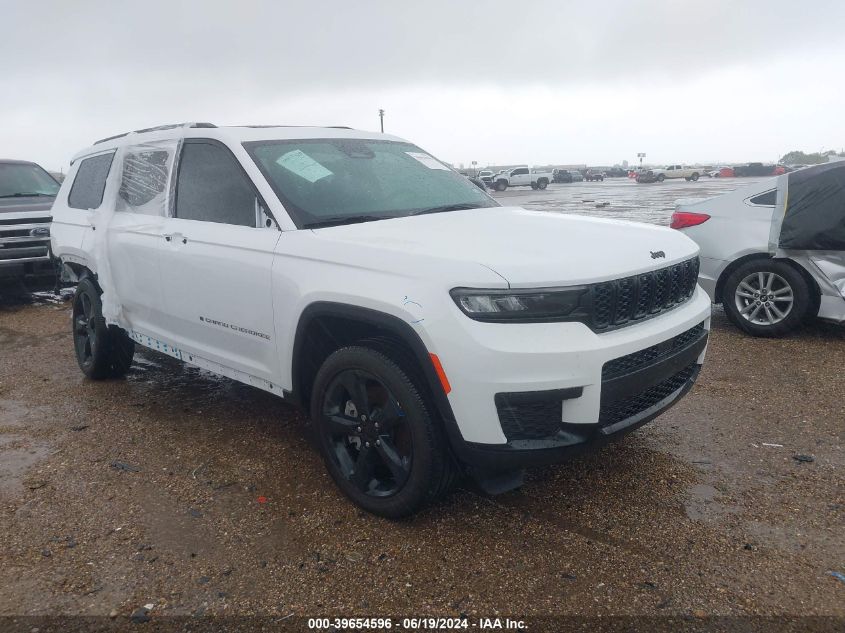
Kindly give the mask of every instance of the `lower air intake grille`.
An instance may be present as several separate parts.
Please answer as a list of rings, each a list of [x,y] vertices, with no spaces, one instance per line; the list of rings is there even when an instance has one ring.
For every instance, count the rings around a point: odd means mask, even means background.
[[[662,359],[698,340],[704,332],[704,326],[703,322],[671,339],[627,355],[612,360],[605,363],[602,369],[602,381],[608,380],[631,373]]]
[[[508,440],[539,439],[554,436],[561,427],[562,401],[511,402],[506,394],[497,394],[495,400],[502,429]]]
[[[652,407],[684,386],[694,376],[697,369],[697,363],[694,362],[663,382],[648,389],[638,394],[607,403],[602,401],[599,418],[600,426],[612,425],[632,417]]]

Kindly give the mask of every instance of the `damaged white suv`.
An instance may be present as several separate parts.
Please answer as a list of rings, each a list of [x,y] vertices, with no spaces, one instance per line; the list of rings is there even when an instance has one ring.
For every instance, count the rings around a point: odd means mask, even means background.
[[[519,486],[525,466],[561,461],[575,451],[640,426],[672,405],[693,385],[705,353],[711,301],[697,286],[697,245],[678,232],[650,226],[501,207],[483,191],[416,146],[396,137],[341,128],[249,127],[218,128],[210,124],[185,124],[135,132],[100,141],[77,155],[53,208],[52,248],[69,280],[79,281],[73,308],[73,337],[79,364],[89,378],[119,377],[129,369],[136,343],[307,406],[327,468],[343,492],[366,510],[388,517],[407,515],[445,492],[459,473],[469,473],[490,493]]]

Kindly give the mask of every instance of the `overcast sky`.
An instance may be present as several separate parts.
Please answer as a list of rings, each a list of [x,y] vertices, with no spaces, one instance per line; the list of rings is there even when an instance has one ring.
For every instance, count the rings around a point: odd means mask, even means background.
[[[0,157],[32,159],[51,169],[65,168],[72,154],[99,138],[133,129],[179,121],[209,121],[219,124],[313,124],[378,129],[378,108],[386,109],[385,127],[451,163],[608,164],[636,161],[636,152],[647,152],[648,163],[774,160],[789,150],[841,149],[845,144],[845,36],[845,2],[783,0],[630,1],[426,1],[189,2],[113,2],[0,0]]]

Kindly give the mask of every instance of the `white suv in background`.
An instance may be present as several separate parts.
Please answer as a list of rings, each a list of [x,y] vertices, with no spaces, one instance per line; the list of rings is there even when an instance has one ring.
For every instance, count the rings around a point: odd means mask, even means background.
[[[52,245],[68,279],[79,281],[73,306],[73,338],[80,367],[91,379],[119,376],[129,370],[136,343],[306,406],[327,468],[342,491],[363,508],[387,517],[405,516],[445,492],[461,471],[471,474],[491,493],[520,485],[523,467],[563,460],[572,452],[639,427],[672,405],[693,385],[703,359],[709,330],[710,300],[697,286],[697,246],[680,233],[656,227],[502,207],[470,182],[421,149],[394,136],[338,128],[252,127],[218,128],[210,124],[184,124],[125,134],[99,142],[77,154],[55,204]]]

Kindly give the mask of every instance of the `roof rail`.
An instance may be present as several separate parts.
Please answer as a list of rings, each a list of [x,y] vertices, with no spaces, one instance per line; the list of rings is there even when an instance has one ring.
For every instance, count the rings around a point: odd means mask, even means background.
[[[95,145],[115,139],[124,137],[131,133],[144,133],[178,128],[182,127],[187,128],[217,128],[215,124],[207,122],[186,122],[188,123],[168,124],[159,126],[136,130],[119,134],[101,139],[94,142]]]
[[[263,124],[259,124],[255,125],[233,126],[236,127],[243,127],[253,129],[276,128],[282,127],[285,128],[292,128],[315,127],[324,127],[330,129],[353,129],[352,127],[346,126],[317,126],[295,125],[285,125]]]

